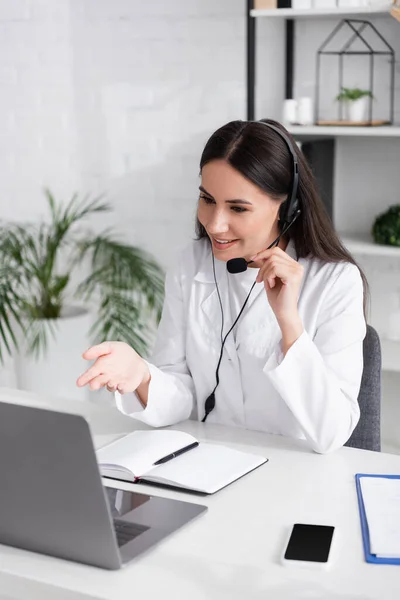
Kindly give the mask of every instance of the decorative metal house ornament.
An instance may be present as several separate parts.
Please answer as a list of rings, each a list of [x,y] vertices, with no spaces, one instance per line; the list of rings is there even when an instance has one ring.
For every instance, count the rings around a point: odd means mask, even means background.
[[[373,24],[368,21],[355,19],[344,19],[336,26],[317,51],[316,64],[316,88],[315,111],[315,124],[320,125],[345,126],[368,126],[389,125],[393,124],[394,114],[394,100],[395,54],[393,49],[379,32]],[[337,56],[338,64],[338,77],[337,98],[343,98],[347,92],[355,91],[362,92],[367,103],[365,118],[356,121],[344,118],[343,112],[347,105],[342,101],[337,101],[337,120],[320,119],[322,92],[330,91],[329,86],[321,86],[321,74],[322,58],[328,56]],[[377,63],[382,61],[378,58],[387,56],[386,62],[388,82],[385,86],[388,90],[387,99],[388,119],[374,119],[376,112],[374,105],[376,103],[374,93],[376,86],[377,74],[382,78],[382,66],[377,73]],[[349,89],[349,82],[346,86],[344,72],[346,63],[354,56],[366,56],[365,64],[368,70],[358,71],[358,77],[362,74],[368,77],[368,84],[362,91],[357,88],[353,90]],[[340,49],[330,49],[339,38],[341,38]],[[334,74],[334,70],[330,68],[330,82]],[[347,39],[343,44],[343,34]],[[350,105],[352,100],[347,101]],[[355,83],[350,81],[350,85]]]

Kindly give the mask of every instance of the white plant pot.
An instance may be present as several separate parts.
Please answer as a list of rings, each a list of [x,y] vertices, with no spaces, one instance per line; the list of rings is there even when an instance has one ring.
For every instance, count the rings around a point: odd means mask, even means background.
[[[367,113],[369,98],[365,96],[357,100],[345,102],[345,119],[352,122],[361,122],[367,120]]]
[[[79,375],[88,368],[89,363],[82,358],[82,354],[89,346],[88,333],[92,322],[90,314],[84,309],[77,307],[70,307],[65,310],[64,316],[57,320],[57,326],[54,336],[48,334],[48,345],[45,356],[40,356],[38,360],[28,355],[22,344],[19,353],[16,357],[16,375],[18,388],[39,393],[48,396],[55,396],[68,399],[83,400],[89,400],[89,393],[87,388],[78,388],[75,383]]]

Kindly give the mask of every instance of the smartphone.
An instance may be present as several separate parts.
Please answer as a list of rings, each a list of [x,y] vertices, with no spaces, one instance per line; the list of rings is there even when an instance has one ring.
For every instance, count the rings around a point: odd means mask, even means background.
[[[332,526],[305,524],[295,524],[292,529],[282,560],[283,564],[296,564],[299,566],[312,566],[327,567],[330,554],[334,531],[334,527]]]

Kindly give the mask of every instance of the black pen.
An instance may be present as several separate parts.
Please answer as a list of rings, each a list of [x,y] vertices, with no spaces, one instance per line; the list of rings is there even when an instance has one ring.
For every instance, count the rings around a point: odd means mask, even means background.
[[[158,465],[165,463],[174,458],[198,446],[200,442],[195,442],[177,451],[158,460],[154,463],[153,462],[153,466]]]

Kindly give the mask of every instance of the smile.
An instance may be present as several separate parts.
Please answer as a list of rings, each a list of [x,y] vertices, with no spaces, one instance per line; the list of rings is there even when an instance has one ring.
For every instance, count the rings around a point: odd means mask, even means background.
[[[233,246],[238,240],[236,239],[230,240],[226,240],[215,238],[211,238],[214,248],[218,250],[226,250]]]

